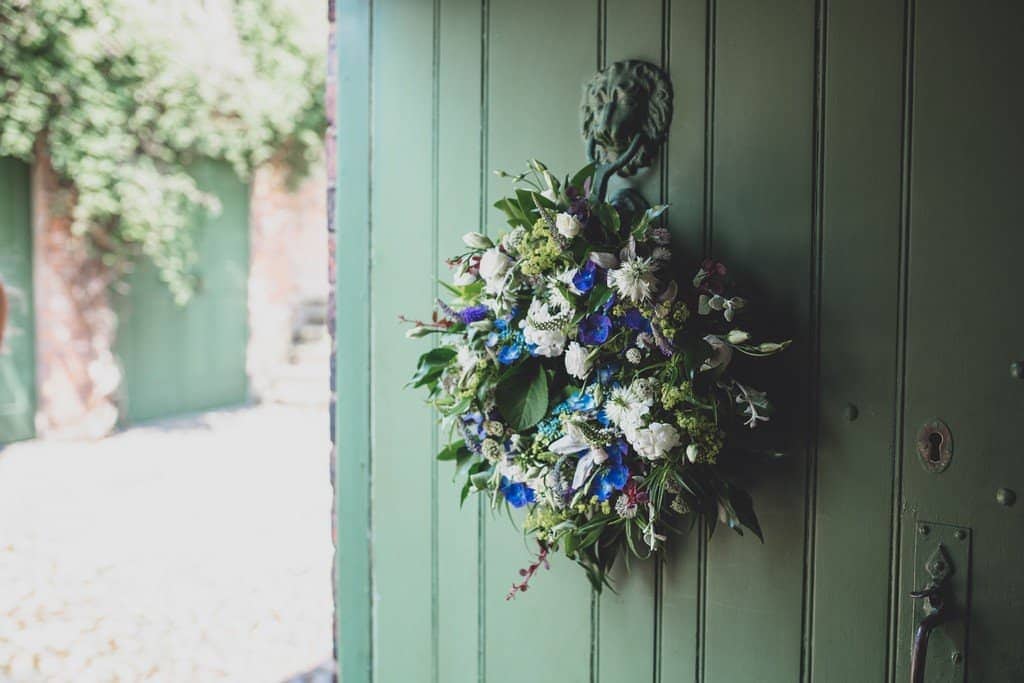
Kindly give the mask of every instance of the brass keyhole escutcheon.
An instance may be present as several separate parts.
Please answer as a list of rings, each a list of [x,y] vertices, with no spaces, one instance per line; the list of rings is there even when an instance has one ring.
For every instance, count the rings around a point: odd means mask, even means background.
[[[934,419],[923,425],[917,434],[917,451],[924,468],[931,472],[939,473],[945,470],[950,464],[952,457],[952,437],[948,427],[941,419]]]

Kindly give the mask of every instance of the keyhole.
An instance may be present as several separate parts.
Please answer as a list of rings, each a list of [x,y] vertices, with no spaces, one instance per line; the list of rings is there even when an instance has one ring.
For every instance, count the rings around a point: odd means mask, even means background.
[[[929,442],[928,451],[928,459],[933,463],[939,463],[941,458],[940,449],[943,439],[942,435],[937,432],[932,432],[928,438]]]

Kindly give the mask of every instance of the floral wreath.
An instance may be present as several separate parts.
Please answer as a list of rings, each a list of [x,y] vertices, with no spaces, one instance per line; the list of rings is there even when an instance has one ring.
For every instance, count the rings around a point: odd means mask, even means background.
[[[529,171],[515,176],[516,193],[497,202],[512,229],[496,241],[476,231],[462,237],[467,250],[447,261],[453,272],[449,301],[438,300],[431,321],[415,321],[407,336],[439,335],[439,343],[421,356],[411,386],[426,388],[451,436],[437,459],[454,462],[463,503],[471,492],[485,494],[493,507],[527,508],[522,530],[540,544],[537,560],[521,572],[507,597],[528,589],[528,582],[552,551],[560,550],[583,567],[596,591],[609,583],[608,572],[620,553],[649,558],[685,519],[704,518],[711,534],[718,519],[741,534],[744,526],[764,541],[750,496],[725,477],[719,458],[747,448],[739,434],[769,419],[772,409],[765,394],[731,376],[734,352],[762,358],[783,350],[790,342],[759,342],[735,324],[747,301],[732,294],[725,266],[709,259],[702,264],[691,282],[681,285],[670,277],[670,233],[657,222],[667,207],[661,205],[631,216],[592,192],[596,167],[592,164],[560,183],[541,162],[531,161]]]

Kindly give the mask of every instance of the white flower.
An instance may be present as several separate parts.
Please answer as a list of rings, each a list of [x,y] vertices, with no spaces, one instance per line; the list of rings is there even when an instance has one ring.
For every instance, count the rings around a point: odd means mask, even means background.
[[[695,463],[700,453],[699,449],[697,445],[690,443],[686,448],[686,457],[691,463]]]
[[[608,457],[607,452],[600,448],[592,448],[579,458],[572,483],[572,489],[576,490],[582,487],[590,473],[593,471],[594,467],[604,462]]]
[[[640,456],[650,460],[654,460],[662,458],[673,448],[680,444],[680,437],[676,428],[669,424],[653,422],[647,427],[634,430],[632,434],[627,434],[627,438]]]
[[[488,249],[494,246],[492,240],[485,235],[478,232],[470,232],[463,235],[462,240],[466,246],[475,249]]]
[[[731,322],[734,318],[735,312],[743,308],[746,302],[741,297],[726,298],[720,295],[716,295],[709,297],[706,294],[699,297],[698,308],[698,312],[702,315],[707,315],[712,310],[719,311],[723,311],[723,316],[727,322]]]
[[[604,406],[605,413],[609,420],[627,432],[636,429],[639,425],[643,416],[649,412],[650,406],[642,400],[631,387],[620,387],[613,389]]]
[[[731,344],[742,344],[750,340],[750,334],[746,331],[734,329],[727,334],[727,341]]]
[[[659,246],[654,248],[652,251],[652,258],[657,262],[667,262],[671,260],[672,256],[670,250],[664,247]]]
[[[619,264],[619,259],[614,254],[607,252],[591,252],[588,258],[597,265],[602,268],[607,269],[613,268]]]
[[[495,247],[484,252],[480,259],[479,268],[480,275],[487,284],[487,290],[492,293],[498,293],[503,289],[504,279],[512,263],[511,258]]]
[[[608,276],[609,283],[620,295],[625,297],[634,303],[639,303],[650,298],[657,283],[657,279],[653,274],[652,263],[650,259],[637,257],[623,262],[619,268],[609,271]]]
[[[649,523],[643,530],[644,541],[652,551],[657,549],[658,543],[666,540],[666,536],[656,533],[655,527],[653,523]]]
[[[557,215],[555,221],[555,226],[558,232],[564,237],[571,239],[578,235],[582,228],[581,222],[575,217],[570,214],[562,212]]]
[[[459,366],[463,373],[468,373],[474,369],[478,362],[478,356],[467,346],[460,346],[457,351],[456,359]]]
[[[556,290],[551,302],[545,303],[539,299],[534,299],[531,303],[526,319],[521,323],[524,334],[524,338],[527,343],[536,345],[535,354],[547,357],[555,357],[561,354],[568,340],[562,325],[571,319],[571,308],[566,300]]]
[[[625,356],[627,361],[632,364],[635,365],[639,364],[642,360],[642,352],[637,348],[631,348],[626,351]]]
[[[701,371],[704,371],[716,368],[720,366],[724,369],[731,361],[733,352],[731,347],[718,337],[714,335],[707,335],[702,339],[712,347],[712,355],[701,365]]]
[[[524,331],[524,338],[526,343],[536,345],[534,352],[538,355],[548,357],[556,357],[561,354],[567,341],[567,336],[563,332],[556,330],[542,330],[527,326]]]
[[[464,264],[455,272],[453,279],[453,284],[457,286],[466,286],[471,284],[477,280],[478,276],[474,273]]]
[[[565,363],[567,372],[574,378],[584,380],[591,370],[592,360],[586,348],[582,346],[577,342],[573,341],[569,345],[565,352]]]

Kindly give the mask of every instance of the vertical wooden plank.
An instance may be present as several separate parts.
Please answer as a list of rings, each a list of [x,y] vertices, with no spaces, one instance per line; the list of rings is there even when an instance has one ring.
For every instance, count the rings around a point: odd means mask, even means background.
[[[578,131],[578,109],[582,84],[594,71],[598,3],[591,0],[570,0],[556,4],[543,0],[491,3],[489,41],[487,166],[491,169],[523,169],[529,156],[536,156],[558,171],[571,172],[584,164],[584,147]],[[529,563],[533,548],[524,543],[520,530],[512,529],[504,513],[487,515],[485,596],[486,668],[482,675],[490,683],[521,680],[523,676],[542,672],[542,678],[570,682],[591,680],[587,664],[590,653],[590,589],[583,573],[562,556],[553,559],[551,571],[536,576],[529,592],[508,603],[504,596],[517,576],[517,570]],[[484,202],[488,205],[511,188],[506,181],[490,177]],[[489,227],[496,232],[505,225],[496,210],[489,210]]]
[[[375,615],[374,674],[378,681],[430,680],[432,665],[432,533],[431,524],[433,455],[430,439],[435,421],[421,394],[404,389],[411,369],[428,344],[407,341],[397,318],[403,314],[415,315],[430,310],[434,292],[433,172],[434,6],[418,0],[374,4],[373,29],[373,149],[371,210],[374,229],[371,245],[372,377],[371,435],[373,451],[372,502]]]
[[[33,310],[32,263],[32,232],[30,206],[29,168],[22,161],[3,157],[0,161],[0,280],[5,288],[8,310],[6,329],[0,349],[0,445],[33,437],[36,400],[35,351],[35,328]]]
[[[374,624],[372,602],[370,489],[372,471],[370,425],[370,243],[371,229],[370,198],[371,140],[371,0],[337,0],[337,141],[336,244],[337,396],[335,420],[337,431],[335,462],[336,557],[335,562],[337,644],[340,678],[347,683],[370,683],[373,679],[372,663]]]
[[[907,226],[908,236],[904,425],[898,454],[902,467],[900,620],[895,634],[898,657],[895,680],[906,680],[914,628],[922,616],[921,604],[906,597],[923,582],[922,564],[936,545],[935,535],[921,535],[917,523],[940,522],[972,528],[969,567],[954,552],[952,618],[931,640],[926,671],[930,680],[1006,681],[1022,679],[1024,656],[1018,637],[1022,620],[1017,607],[1024,596],[1019,543],[1024,531],[1021,502],[1011,505],[997,503],[996,490],[1024,491],[1024,465],[1020,457],[1020,419],[1024,409],[1024,384],[1008,371],[1011,363],[1021,359],[1024,323],[1017,311],[1019,294],[1024,288],[1024,273],[1019,264],[1024,238],[1020,225],[1020,161],[1024,148],[1020,125],[1024,110],[1024,95],[1017,85],[1024,56],[1020,35],[1024,9],[1017,3],[934,1],[913,3],[910,18],[911,58]],[[936,417],[948,424],[952,439],[952,459],[948,469],[936,474],[924,469],[916,452],[917,430]],[[951,661],[952,635],[967,625],[966,646],[955,644],[963,659],[959,667]],[[966,625],[956,608],[969,607]],[[961,582],[969,571],[969,592]]]
[[[675,276],[683,281],[690,277],[703,255],[705,171],[707,36],[707,0],[672,0],[668,5],[667,67],[675,92],[675,112],[664,154],[666,161],[666,201],[670,206],[666,219],[673,236],[673,250],[678,271]],[[683,537],[670,539],[662,572],[660,648],[659,675],[663,681],[691,681],[696,679],[699,625],[701,554],[703,548],[696,529]]]
[[[712,233],[711,248],[756,295],[757,310],[749,312],[763,323],[756,328],[771,334],[793,335],[797,341],[784,357],[756,368],[754,381],[770,388],[783,410],[774,425],[788,435],[788,460],[754,475],[750,484],[767,541],[763,546],[748,535],[741,538],[722,528],[708,546],[705,678],[711,681],[795,681],[800,679],[801,664],[807,400],[810,341],[813,328],[810,320],[812,167],[815,9],[813,0],[792,0],[768,4],[748,0],[716,3]]]
[[[604,590],[599,599],[598,673],[600,681],[653,680],[658,655],[657,624],[659,598],[659,556],[647,561],[630,559],[628,566],[623,556],[614,569],[611,576],[616,591]],[[662,33],[663,0],[606,0],[603,36],[603,63],[608,64],[625,59],[637,59],[663,66]],[[659,156],[654,165],[627,180],[615,177],[610,185],[609,194],[624,186],[635,187],[652,205],[662,201],[663,160]]]
[[[884,1],[829,0],[826,37],[823,226],[821,296],[821,376],[813,598],[811,603],[812,645],[809,680],[841,680],[854,670],[865,680],[884,680],[886,666],[891,502],[893,467],[891,441],[894,428],[893,380],[896,370],[900,202],[901,108],[903,44],[903,6]]]
[[[438,247],[440,259],[462,251],[461,234],[480,229],[481,79],[481,39],[482,3],[478,0],[440,0],[439,66],[437,139]],[[478,655],[480,648],[478,622],[478,546],[479,518],[475,498],[460,507],[458,489],[452,482],[453,469],[449,463],[439,463],[436,506],[438,525],[436,556],[438,577],[437,597],[438,624],[443,624],[438,633],[438,680],[444,683],[477,682],[480,678]],[[436,257],[439,278],[449,280],[450,274]]]

